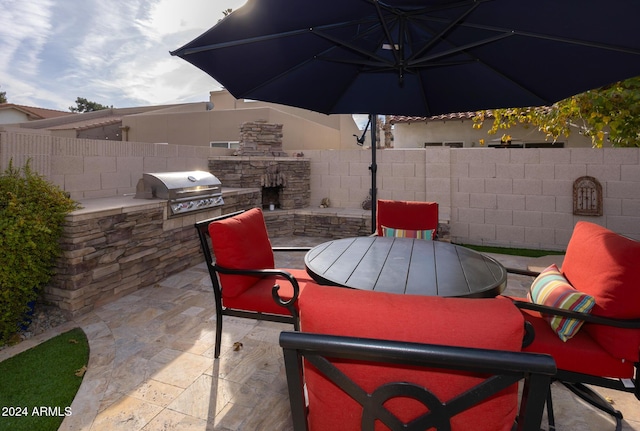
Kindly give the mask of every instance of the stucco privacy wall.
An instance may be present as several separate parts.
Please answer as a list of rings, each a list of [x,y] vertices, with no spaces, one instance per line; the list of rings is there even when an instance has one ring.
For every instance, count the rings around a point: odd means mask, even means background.
[[[439,201],[441,222],[449,223],[452,242],[562,250],[566,247],[575,223],[580,220],[587,220],[604,226],[621,234],[640,240],[640,148],[593,149],[589,148],[545,149],[430,148],[423,150],[377,150],[378,174],[377,183],[379,198]],[[334,207],[356,207],[367,196],[371,182],[369,168],[372,154],[368,151],[305,151],[305,156],[311,158],[311,205],[318,205],[323,197],[329,197]],[[573,181],[584,175],[594,176],[603,186],[603,217],[573,216]]]
[[[32,168],[69,193],[74,200],[93,198],[119,196],[135,193],[136,184],[144,172],[157,172],[195,170],[208,170],[208,157],[227,154],[226,150],[192,146],[80,139],[55,137],[42,132],[26,131],[20,129],[0,128],[0,169],[5,170],[12,159],[15,166],[22,166],[30,159]]]

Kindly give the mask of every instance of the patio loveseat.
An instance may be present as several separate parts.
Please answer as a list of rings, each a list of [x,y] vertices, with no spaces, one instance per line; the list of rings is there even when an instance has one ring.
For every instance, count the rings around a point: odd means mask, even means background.
[[[284,351],[289,393],[295,430],[348,430],[401,429],[474,430],[478,431],[539,430],[550,378],[556,371],[551,356],[520,353],[524,335],[524,318],[507,298],[465,299],[404,295],[313,285],[308,285],[298,301],[301,332],[283,332],[279,340]],[[518,383],[524,381],[524,395],[518,408]]]

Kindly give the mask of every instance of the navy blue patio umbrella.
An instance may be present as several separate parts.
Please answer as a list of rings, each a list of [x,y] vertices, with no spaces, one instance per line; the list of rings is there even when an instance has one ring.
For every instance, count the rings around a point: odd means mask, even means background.
[[[636,21],[640,15],[640,1],[631,0],[249,0],[244,6],[233,12],[202,35],[171,53],[182,58],[208,73],[235,97],[265,101],[303,108],[327,114],[383,114],[425,116],[493,108],[546,105],[581,92],[640,74],[640,31]],[[375,227],[376,176],[375,139],[372,135],[372,221]]]

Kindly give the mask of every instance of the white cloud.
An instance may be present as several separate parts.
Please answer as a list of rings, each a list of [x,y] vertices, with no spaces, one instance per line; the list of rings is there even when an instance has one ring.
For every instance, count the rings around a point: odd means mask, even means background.
[[[85,97],[96,102],[119,107],[207,100],[208,92],[220,87],[211,77],[183,60],[170,56],[169,51],[176,49],[205,31],[223,17],[222,11],[228,8],[238,9],[245,0],[117,0],[106,2],[99,0],[85,0],[80,2],[65,0],[0,0],[0,75],[0,85],[10,102],[64,110],[75,103],[76,97]]]
[[[51,6],[52,0],[38,0],[26,2],[18,0],[0,0],[0,42],[0,72],[13,68],[19,69],[22,74],[30,75],[36,72],[39,62],[39,56],[50,32]]]

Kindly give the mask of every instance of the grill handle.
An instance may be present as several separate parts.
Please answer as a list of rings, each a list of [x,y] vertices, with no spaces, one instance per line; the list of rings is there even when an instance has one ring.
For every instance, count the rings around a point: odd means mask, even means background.
[[[182,194],[198,192],[203,192],[216,191],[220,189],[216,187],[212,187],[214,188],[199,189],[195,190],[185,190],[177,191],[176,194]]]

